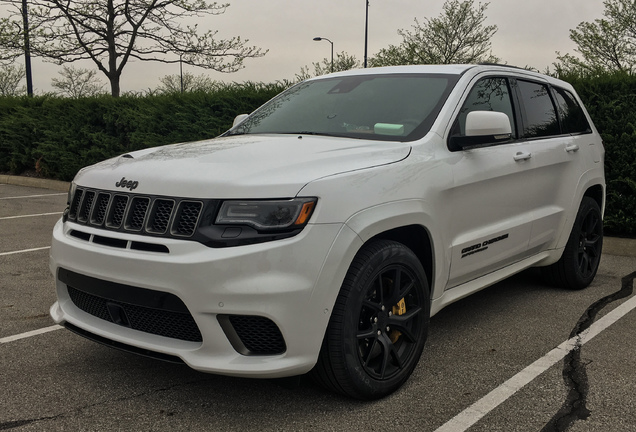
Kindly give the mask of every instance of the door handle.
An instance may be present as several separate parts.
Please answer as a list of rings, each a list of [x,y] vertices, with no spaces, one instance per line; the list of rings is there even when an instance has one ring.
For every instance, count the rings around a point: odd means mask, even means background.
[[[528,152],[517,152],[514,156],[514,160],[518,162],[520,161],[524,161],[530,159],[532,156],[532,154]]]
[[[566,152],[567,152],[571,153],[576,152],[579,150],[579,146],[576,144],[570,144],[565,147]]]

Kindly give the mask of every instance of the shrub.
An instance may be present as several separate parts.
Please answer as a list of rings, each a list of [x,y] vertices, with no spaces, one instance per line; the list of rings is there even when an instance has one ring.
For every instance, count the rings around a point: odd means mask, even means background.
[[[606,152],[605,159],[605,171],[607,187],[607,200],[605,216],[606,234],[636,237],[636,76],[619,73],[591,77],[567,76],[563,78],[571,82],[581,97],[603,139]]]
[[[35,169],[41,176],[69,181],[80,168],[117,155],[136,150],[172,143],[192,141],[211,138],[229,129],[235,116],[240,113],[249,113],[284,89],[284,84],[265,84],[247,83],[223,85],[211,92],[195,92],[144,96],[132,95],[115,98],[108,96],[100,96],[77,99],[68,99],[50,95],[34,97],[0,97],[0,172],[19,174]]]

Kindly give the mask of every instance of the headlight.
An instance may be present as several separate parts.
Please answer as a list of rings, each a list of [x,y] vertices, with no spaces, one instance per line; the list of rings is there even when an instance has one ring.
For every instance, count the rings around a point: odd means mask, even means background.
[[[248,225],[260,231],[280,230],[302,228],[310,218],[316,203],[317,198],[296,198],[287,200],[235,200],[223,202],[216,219],[216,224],[223,225]]]

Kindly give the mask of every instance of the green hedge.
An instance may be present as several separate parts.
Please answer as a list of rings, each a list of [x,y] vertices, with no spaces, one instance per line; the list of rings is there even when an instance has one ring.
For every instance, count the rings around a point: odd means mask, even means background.
[[[80,168],[119,154],[153,146],[211,138],[228,129],[237,113],[248,113],[284,89],[284,84],[255,84],[229,85],[207,92],[113,98],[109,96],[80,99],[67,99],[48,96],[29,98],[0,98],[0,172],[16,174],[34,171],[45,177],[69,181]],[[636,237],[636,77],[616,74],[598,77],[561,77],[574,85],[584,102],[603,138],[606,151],[607,200],[605,224],[607,234]]]
[[[283,84],[248,84],[228,85],[213,91],[113,98],[109,96],[78,99],[68,99],[51,96],[41,96],[30,98],[0,98],[0,171],[15,174],[34,171],[44,177],[70,181],[80,168],[120,154],[140,149],[172,143],[192,141],[215,137],[229,128],[235,116],[240,113],[249,113],[284,89]]]
[[[607,201],[605,217],[605,230],[607,234],[636,237],[636,77],[624,74],[610,74],[599,77],[561,77],[573,84],[584,103],[602,137],[606,151],[605,160],[605,171],[607,187]]]

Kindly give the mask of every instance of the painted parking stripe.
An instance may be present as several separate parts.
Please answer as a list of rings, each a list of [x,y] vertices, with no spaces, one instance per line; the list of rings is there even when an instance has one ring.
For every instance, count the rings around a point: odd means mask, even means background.
[[[536,361],[489,393],[440,427],[434,432],[464,432],[486,415],[504,402],[522,388],[565,357],[575,347],[584,345],[636,307],[636,297],[632,297],[593,324],[579,335],[564,342],[541,358]]]
[[[0,253],[0,256],[4,256],[16,254],[43,250],[48,249],[50,249],[50,246],[46,246],[48,247],[43,247],[27,249],[23,250],[16,251],[4,252]]]
[[[67,195],[67,193],[56,193],[52,194],[47,194],[33,195],[23,196],[5,197],[1,197],[0,200],[17,199],[34,198],[43,197],[56,196],[60,196]]]
[[[35,330],[19,334],[2,338],[0,338],[0,344],[3,344],[16,341],[18,340],[27,338],[46,333],[64,328],[58,325],[51,326]]]
[[[58,215],[62,214],[64,212],[53,212],[49,213],[33,214],[28,215],[12,216],[4,217],[0,217],[0,220],[16,219],[20,218],[35,217],[41,216]]]

